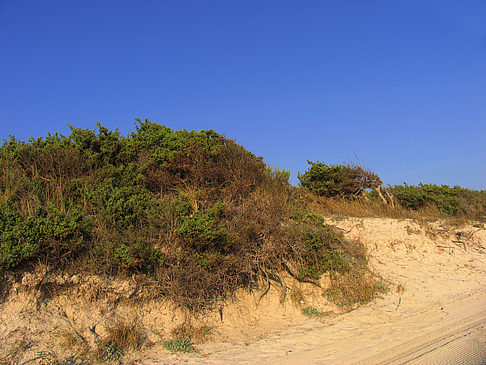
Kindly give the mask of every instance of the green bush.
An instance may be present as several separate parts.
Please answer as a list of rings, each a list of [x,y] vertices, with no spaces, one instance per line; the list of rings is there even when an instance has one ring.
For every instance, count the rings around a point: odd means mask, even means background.
[[[372,172],[366,170],[359,166],[349,165],[327,165],[323,163],[308,161],[310,168],[303,174],[298,175],[301,186],[312,191],[318,195],[328,197],[338,196],[347,197],[355,197],[361,194],[367,189],[373,189],[382,185],[380,178]]]
[[[386,188],[395,198],[401,206],[408,209],[417,210],[430,206],[436,207],[439,212],[446,216],[455,216],[460,215],[469,216],[473,218],[482,218],[486,213],[486,191],[474,191],[456,186],[457,187],[450,187],[446,185],[420,184],[418,186],[408,185],[405,183],[402,185],[397,185]]]
[[[204,251],[210,248],[217,248],[221,250],[228,250],[230,245],[234,243],[235,239],[227,230],[225,226],[221,221],[221,216],[223,213],[224,207],[222,203],[218,202],[214,207],[207,209],[204,213],[200,211],[196,212],[192,217],[187,218],[175,232],[183,239],[185,243],[199,251]]]
[[[153,247],[147,242],[136,240],[133,242],[127,242],[111,246],[112,252],[112,256],[110,261],[114,263],[116,267],[127,270],[145,270],[150,272],[164,262],[165,258],[159,249]]]
[[[277,168],[272,168],[268,167],[266,170],[267,172],[280,181],[288,185],[291,173],[290,170],[283,169],[281,170]]]
[[[306,211],[298,211],[292,232],[293,236],[298,242],[302,240],[305,244],[305,249],[306,265],[302,266],[299,274],[300,278],[306,278],[319,279],[323,273],[331,271],[344,272],[350,269],[350,264],[348,263],[342,250],[345,244],[344,237],[331,226],[325,224],[322,216]]]
[[[108,184],[103,184],[96,187],[91,197],[93,205],[97,210],[100,216],[104,218],[107,223],[116,226],[124,228],[143,224],[146,219],[146,212],[151,202],[151,194],[143,188],[136,186],[130,186],[118,187]]]
[[[0,205],[0,248],[2,255],[0,255],[0,270],[14,267],[23,261],[32,259],[48,253],[58,255],[64,255],[71,256],[76,254],[83,246],[89,238],[90,223],[75,209],[67,213],[63,213],[52,207],[38,209],[35,215],[24,218],[11,205],[4,204]]]
[[[104,361],[116,361],[120,359],[120,358],[124,356],[124,351],[113,341],[109,341],[105,343],[104,343],[98,350],[97,356],[99,360]]]
[[[214,156],[224,147],[225,143],[224,138],[214,131],[210,130],[197,132],[193,130],[189,132],[185,130],[173,131],[169,128],[165,126],[145,120],[145,123],[138,120],[139,124],[136,129],[136,132],[130,135],[135,150],[140,151],[148,152],[150,157],[148,163],[158,165],[163,164],[167,165],[175,158],[182,153],[183,154],[199,149],[205,154],[209,156]]]

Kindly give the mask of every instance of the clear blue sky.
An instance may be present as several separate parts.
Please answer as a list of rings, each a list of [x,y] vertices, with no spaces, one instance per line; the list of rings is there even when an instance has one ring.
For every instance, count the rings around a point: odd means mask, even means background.
[[[307,170],[307,159],[332,164],[355,160],[355,153],[363,165],[377,172],[387,184],[410,183],[434,183],[486,189],[486,1],[370,0],[340,1],[186,0],[60,0],[0,0],[0,140],[14,134],[19,139],[42,136],[50,132],[68,133],[68,124],[94,129],[97,121],[110,128],[118,128],[124,134],[135,129],[134,117],[147,118],[175,129],[215,129],[261,156],[271,165],[292,170],[292,182],[297,183],[297,172]]]

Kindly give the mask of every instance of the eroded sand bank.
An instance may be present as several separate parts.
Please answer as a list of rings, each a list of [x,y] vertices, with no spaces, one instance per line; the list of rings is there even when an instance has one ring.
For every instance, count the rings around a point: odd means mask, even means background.
[[[322,320],[309,320],[305,323],[284,330],[274,335],[251,344],[202,353],[196,357],[180,357],[184,362],[195,363],[222,364],[231,362],[240,363],[274,363],[285,364],[326,363],[330,364],[353,363],[371,364],[431,361],[434,349],[468,335],[468,340],[458,344],[463,351],[462,355],[458,348],[433,360],[449,361],[454,356],[465,356],[473,363],[482,364],[486,354],[486,232],[482,225],[453,228],[437,223],[424,226],[408,220],[380,219],[368,218],[328,220],[345,232],[347,238],[361,240],[369,249],[371,267],[396,289],[392,292],[354,311]],[[179,362],[175,359],[159,361],[165,363]],[[148,359],[145,363],[155,362],[155,358]]]
[[[238,301],[225,305],[223,323],[217,311],[199,320],[211,333],[211,340],[196,345],[197,354],[172,354],[163,348],[162,341],[170,337],[172,330],[183,322],[184,314],[161,302],[143,303],[139,305],[127,304],[122,300],[114,304],[107,299],[85,298],[80,290],[78,298],[71,293],[39,302],[23,289],[22,283],[12,287],[9,300],[0,305],[0,345],[3,357],[9,355],[12,362],[22,363],[34,358],[36,353],[49,350],[59,359],[73,358],[72,349],[61,343],[68,333],[77,333],[93,346],[98,336],[102,336],[109,320],[136,318],[144,328],[148,341],[153,344],[122,358],[122,362],[136,364],[173,364],[280,363],[291,364],[314,363],[387,363],[426,360],[436,348],[449,341],[461,346],[486,347],[484,324],[486,301],[486,230],[484,224],[452,227],[439,223],[419,224],[413,221],[376,218],[330,219],[326,221],[340,228],[347,238],[361,240],[368,248],[371,268],[391,288],[389,293],[353,311],[346,313],[324,299],[320,290],[311,286],[301,286],[306,303],[331,314],[321,319],[308,319],[301,312],[302,307],[293,303],[288,295],[284,303],[279,303],[279,288],[273,285],[267,296],[259,300],[261,293],[240,293]],[[129,282],[112,282],[108,289],[123,299],[134,295],[134,289]],[[101,285],[95,278],[65,278],[79,288]],[[467,332],[471,341],[461,344],[453,339]],[[19,344],[24,344],[17,353],[12,353]],[[288,281],[290,289],[298,283]]]

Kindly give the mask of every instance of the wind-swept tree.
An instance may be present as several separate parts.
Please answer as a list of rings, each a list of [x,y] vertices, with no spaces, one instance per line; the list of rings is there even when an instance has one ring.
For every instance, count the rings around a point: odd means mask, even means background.
[[[340,165],[329,165],[319,162],[308,161],[310,168],[303,174],[298,175],[301,186],[308,189],[321,196],[330,197],[340,196],[347,198],[357,197],[363,195],[366,190],[375,190],[382,200],[387,203],[381,191],[383,183],[377,174],[360,166],[352,164]]]

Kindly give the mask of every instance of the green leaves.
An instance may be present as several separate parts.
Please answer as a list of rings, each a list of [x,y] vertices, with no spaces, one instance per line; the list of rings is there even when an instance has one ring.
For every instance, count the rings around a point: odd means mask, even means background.
[[[67,213],[63,213],[52,207],[47,210],[43,209],[38,209],[36,215],[25,218],[21,217],[11,205],[3,204],[0,208],[0,256],[0,270],[14,267],[24,260],[28,260],[39,256],[47,251],[56,252],[69,255],[75,254],[89,237],[89,233],[90,223],[85,219],[74,209]]]
[[[323,163],[308,161],[311,166],[304,174],[298,174],[301,186],[308,189],[321,196],[330,197],[336,196],[349,197],[355,197],[367,189],[373,189],[382,185],[380,178],[374,173],[364,169],[360,166],[350,165],[327,165]]]
[[[431,184],[421,184],[414,186],[405,184],[403,185],[398,185],[388,188],[398,201],[402,207],[415,210],[422,208],[429,204],[431,205],[435,205],[441,213],[448,215],[453,215],[457,213],[460,205],[459,196],[465,189],[458,187],[451,188],[451,187],[444,185],[440,186]]]
[[[216,155],[225,145],[224,138],[213,130],[203,130],[199,132],[182,130],[175,131],[165,126],[151,122],[146,119],[144,122],[138,121],[137,132],[130,135],[130,138],[136,151],[149,151],[150,162],[157,165],[166,164],[180,154],[187,154],[195,149],[199,149],[204,153],[210,156]]]
[[[190,340],[183,338],[176,338],[178,339],[168,340],[163,342],[163,347],[168,350],[172,352],[192,353],[196,352]]]
[[[219,221],[223,213],[224,207],[222,203],[218,203],[213,207],[208,209],[204,212],[197,211],[193,216],[186,219],[176,231],[176,232],[182,239],[184,243],[198,250],[206,250],[209,248],[214,248],[222,250],[228,249],[235,241],[235,237],[228,232],[224,224]]]

